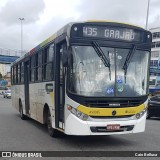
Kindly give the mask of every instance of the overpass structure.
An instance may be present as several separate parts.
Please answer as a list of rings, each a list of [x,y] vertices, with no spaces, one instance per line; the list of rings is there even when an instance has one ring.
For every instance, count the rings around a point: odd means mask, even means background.
[[[27,51],[23,51],[23,52],[20,50],[7,49],[3,48],[0,47],[0,63],[3,64],[10,64],[16,60],[18,58],[25,54]]]
[[[26,53],[25,51],[21,52],[21,50],[17,50],[9,49],[1,48],[0,46],[0,72],[2,76],[7,75],[10,71],[10,64],[20,57]],[[1,79],[0,80],[0,86],[6,86],[6,85],[10,86],[10,78],[8,79],[4,78],[6,79],[3,78]]]
[[[0,47],[0,72],[3,76],[7,74],[6,73],[10,71],[10,64],[12,63],[17,59],[26,53],[24,50],[22,54],[21,50],[8,49]]]

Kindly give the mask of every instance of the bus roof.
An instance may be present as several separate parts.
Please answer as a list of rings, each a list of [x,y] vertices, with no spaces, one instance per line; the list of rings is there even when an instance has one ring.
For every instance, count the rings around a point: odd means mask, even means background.
[[[78,23],[76,24],[85,23],[101,23],[99,24],[106,23],[115,23],[125,25],[133,26],[139,28],[144,29],[144,28],[134,25],[126,23],[114,21],[106,20],[87,20],[89,21],[75,22],[71,22],[64,26],[59,30],[56,32],[51,36],[42,42],[34,48],[32,49],[27,53],[21,57],[17,59],[17,60],[12,63],[12,65],[13,65],[18,62],[24,58],[29,56],[33,53],[37,51],[41,48],[45,46],[47,44],[51,42],[56,38],[64,33],[67,33],[67,36],[71,36],[69,34],[70,28],[71,30],[72,25]]]
[[[136,25],[124,22],[120,22],[111,20],[89,20],[85,22],[103,22],[101,23],[106,22],[111,23],[124,24],[137,27],[143,29],[145,29],[143,27]]]

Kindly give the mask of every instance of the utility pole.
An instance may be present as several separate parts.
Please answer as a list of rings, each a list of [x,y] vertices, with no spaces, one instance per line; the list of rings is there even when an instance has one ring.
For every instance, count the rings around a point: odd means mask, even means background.
[[[149,28],[148,27],[148,22],[149,12],[150,0],[148,0],[147,13],[146,20],[146,24],[145,29]]]
[[[23,22],[24,18],[19,18],[19,19],[21,22],[21,57],[23,54]]]

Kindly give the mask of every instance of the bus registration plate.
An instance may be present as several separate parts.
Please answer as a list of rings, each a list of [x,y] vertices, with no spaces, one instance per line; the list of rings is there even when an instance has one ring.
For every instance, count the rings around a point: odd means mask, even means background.
[[[109,130],[120,130],[120,125],[118,124],[110,124],[112,125],[107,125],[106,129]]]

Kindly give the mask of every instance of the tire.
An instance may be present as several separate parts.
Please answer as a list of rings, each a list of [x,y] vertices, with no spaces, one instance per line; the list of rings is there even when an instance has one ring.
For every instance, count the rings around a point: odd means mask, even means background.
[[[47,124],[48,132],[50,136],[55,138],[60,136],[59,135],[59,134],[57,130],[53,128],[52,129],[52,124],[51,115],[49,110],[48,108],[47,115]]]
[[[151,115],[150,116],[150,112],[151,111],[147,110],[147,114],[146,119],[150,119]]]
[[[26,120],[26,117],[23,113],[23,107],[21,101],[19,103],[19,108],[20,116],[22,120]]]

